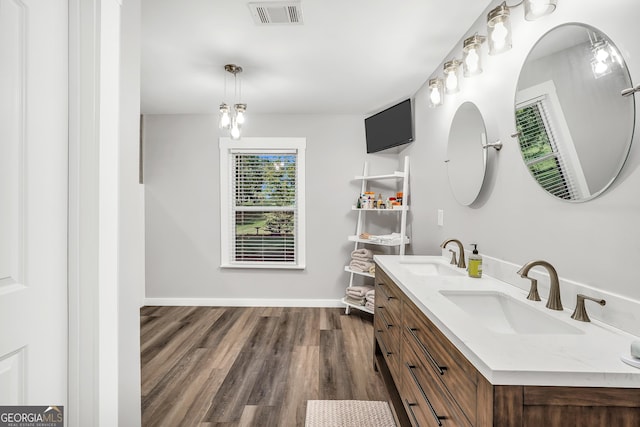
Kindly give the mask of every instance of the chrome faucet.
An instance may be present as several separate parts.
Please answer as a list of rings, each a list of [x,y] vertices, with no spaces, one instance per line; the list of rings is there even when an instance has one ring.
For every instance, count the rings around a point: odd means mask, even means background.
[[[464,248],[462,244],[459,240],[453,239],[448,239],[443,242],[440,246],[440,247],[444,249],[448,243],[454,242],[458,245],[459,253],[458,251],[459,258],[457,263],[457,267],[462,268],[466,268],[465,258],[464,253]]]
[[[527,275],[530,269],[536,266],[541,266],[546,268],[550,277],[550,288],[548,300],[546,307],[553,310],[563,310],[560,294],[559,282],[557,273],[554,267],[546,261],[541,260],[537,260],[526,263],[517,273],[522,277],[531,280],[531,286],[529,294],[526,298],[535,301],[540,301],[537,289],[537,280],[529,277]]]

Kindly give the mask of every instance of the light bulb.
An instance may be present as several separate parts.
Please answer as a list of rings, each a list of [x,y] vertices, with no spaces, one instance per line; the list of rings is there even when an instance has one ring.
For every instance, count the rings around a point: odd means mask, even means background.
[[[544,0],[530,0],[530,11],[532,15],[537,16],[541,15],[545,13],[548,7],[548,3]]]
[[[433,78],[428,80],[429,107],[437,107],[443,104],[443,100],[442,92],[443,88],[443,84],[442,79],[438,78]]]
[[[455,71],[447,72],[447,76],[445,81],[446,87],[449,92],[454,92],[458,90],[458,79]]]
[[[495,50],[500,50],[505,47],[508,31],[503,22],[500,21],[495,24],[491,33],[491,40],[493,44]]]
[[[594,73],[598,76],[600,76],[606,73],[608,69],[608,65],[604,62],[600,61],[596,61],[594,65]]]
[[[596,60],[600,62],[606,62],[610,56],[608,51],[603,47],[599,47],[596,51],[595,55],[594,55]]]
[[[467,55],[465,59],[465,63],[467,67],[468,72],[471,74],[478,72],[479,68],[479,56],[476,49],[472,48],[468,50]]]
[[[440,92],[438,89],[439,88],[432,88],[430,92],[430,99],[432,104],[435,105],[439,105],[441,101],[441,97]]]
[[[234,119],[231,124],[230,134],[231,138],[235,140],[240,138],[240,130],[238,126],[237,121]]]
[[[555,9],[557,4],[557,0],[525,0],[525,19],[529,21],[537,19],[545,15],[552,13]]]
[[[229,111],[229,106],[225,103],[221,104],[219,109],[220,113],[219,126],[220,129],[225,129],[229,127],[231,121]]]
[[[245,115],[243,111],[239,111],[237,112],[236,121],[238,125],[241,125],[245,123]]]

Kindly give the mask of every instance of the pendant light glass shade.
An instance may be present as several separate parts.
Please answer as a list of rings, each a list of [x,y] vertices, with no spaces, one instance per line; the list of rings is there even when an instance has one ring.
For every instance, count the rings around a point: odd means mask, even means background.
[[[463,45],[463,73],[465,77],[473,76],[482,73],[481,60],[481,54],[480,50],[481,44],[485,41],[485,37],[476,34],[464,40]]]
[[[431,107],[437,107],[443,105],[443,83],[442,79],[435,78],[433,79],[429,79],[428,83],[429,105]]]
[[[512,48],[512,42],[510,16],[510,11],[505,2],[490,11],[487,17],[488,36],[489,44],[489,54],[492,55],[499,54]]]
[[[460,61],[454,59],[444,63],[444,81],[445,91],[447,94],[451,94],[459,92],[460,88],[459,71],[461,65]]]
[[[525,18],[527,21],[531,21],[552,13],[555,9],[557,5],[557,0],[524,0],[525,12]]]
[[[219,108],[219,114],[220,112],[219,121],[219,128],[222,129],[228,129],[230,125],[231,122],[229,106],[226,103],[222,103]]]

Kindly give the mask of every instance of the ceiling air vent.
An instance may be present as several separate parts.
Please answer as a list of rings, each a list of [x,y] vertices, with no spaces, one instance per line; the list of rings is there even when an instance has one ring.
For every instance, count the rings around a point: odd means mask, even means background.
[[[259,25],[284,24],[290,24],[299,25],[303,23],[302,11],[300,1],[284,1],[282,2],[254,2],[248,3],[255,23]]]

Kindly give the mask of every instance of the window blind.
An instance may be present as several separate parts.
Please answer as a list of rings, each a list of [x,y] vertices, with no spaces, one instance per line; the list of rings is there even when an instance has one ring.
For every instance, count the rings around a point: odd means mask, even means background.
[[[520,147],[525,162],[531,173],[538,183],[549,192],[558,197],[569,200],[576,198],[576,185],[570,174],[565,160],[561,154],[552,121],[544,97],[539,97],[522,106],[516,110],[516,123],[519,134]]]
[[[229,204],[232,211],[231,216],[233,220],[230,243],[234,263],[262,263],[293,264],[297,263],[298,191],[298,171],[297,154],[295,150],[274,150],[272,151],[233,151],[231,158],[232,190],[230,194],[232,199]]]

